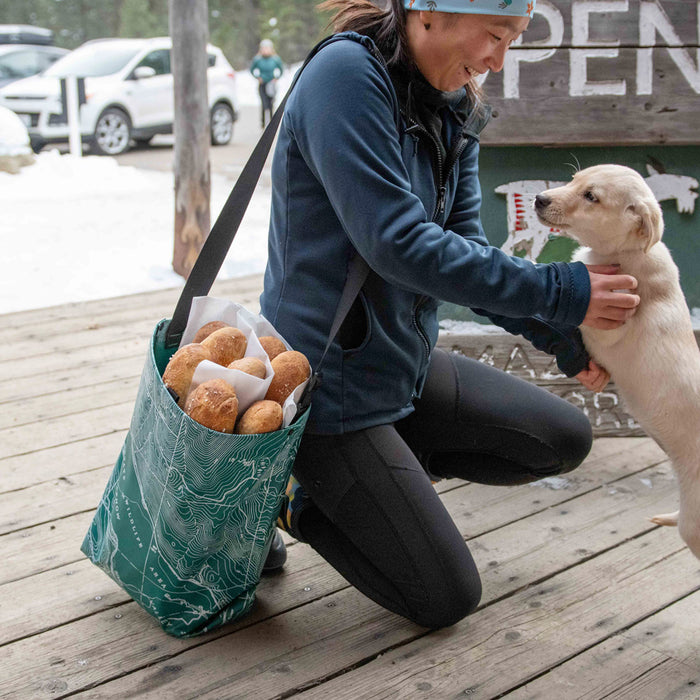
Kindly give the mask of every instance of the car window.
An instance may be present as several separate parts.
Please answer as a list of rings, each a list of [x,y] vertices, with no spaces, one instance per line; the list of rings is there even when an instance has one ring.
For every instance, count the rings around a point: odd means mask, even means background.
[[[68,75],[75,75],[85,77],[94,77],[114,74],[123,68],[138,52],[137,48],[105,43],[101,42],[80,47],[57,61],[46,71],[45,75],[62,77]]]
[[[208,53],[208,67],[212,67],[215,66],[216,62],[216,55],[212,53]]]
[[[160,49],[149,52],[139,63],[137,67],[147,66],[154,69],[157,75],[163,75],[171,73],[170,60],[170,50],[166,49]]]
[[[0,56],[0,76],[10,78],[21,78],[31,76],[43,69],[43,66],[38,59],[36,52],[32,51],[18,51]]]
[[[46,52],[42,52],[38,57],[40,65],[40,70],[43,71],[57,61],[63,54],[55,54]]]

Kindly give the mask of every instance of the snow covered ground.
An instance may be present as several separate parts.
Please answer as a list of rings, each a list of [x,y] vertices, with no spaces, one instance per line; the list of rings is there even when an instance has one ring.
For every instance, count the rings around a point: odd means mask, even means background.
[[[182,285],[183,280],[171,270],[174,218],[173,175],[167,173],[121,166],[112,158],[92,156],[77,158],[48,150],[40,152],[34,165],[23,168],[19,174],[0,173],[0,238],[3,254],[3,272],[0,276],[0,314],[9,312]],[[269,189],[259,184],[220,276],[226,278],[262,272],[266,263],[267,230],[269,215]],[[226,177],[213,175],[212,180],[211,217],[214,222],[233,185]],[[241,71],[238,75],[239,98],[242,104],[258,104],[257,87],[252,76]],[[280,90],[284,90],[291,77],[288,72],[281,81]]]
[[[24,168],[17,176],[0,172],[0,237],[3,253],[3,273],[0,277],[0,313],[113,296],[182,285],[183,280],[172,271],[174,212],[172,174],[119,166],[115,159],[93,156],[80,159],[50,151],[40,153],[34,165]],[[269,212],[269,190],[259,186],[252,200],[236,239],[220,273],[224,278],[263,272],[266,261],[266,243]],[[211,203],[212,222],[220,210],[231,188],[231,181],[221,176],[213,176]]]

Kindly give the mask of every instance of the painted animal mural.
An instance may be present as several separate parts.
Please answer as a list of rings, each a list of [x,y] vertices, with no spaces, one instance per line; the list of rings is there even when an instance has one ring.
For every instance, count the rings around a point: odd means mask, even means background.
[[[557,229],[549,228],[540,223],[532,206],[533,199],[539,192],[566,184],[558,181],[532,180],[524,180],[504,184],[496,188],[495,192],[507,196],[507,216],[508,236],[501,249],[510,255],[521,255],[534,262],[542,252],[551,235],[560,233]],[[668,174],[650,165],[646,165],[649,176],[645,179],[658,201],[675,200],[678,212],[692,214],[695,207],[695,201],[698,196],[698,180],[688,176]]]

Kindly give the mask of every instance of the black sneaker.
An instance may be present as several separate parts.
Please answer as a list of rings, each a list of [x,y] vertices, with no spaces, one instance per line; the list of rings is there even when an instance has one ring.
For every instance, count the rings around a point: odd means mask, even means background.
[[[266,573],[282,569],[286,562],[287,556],[286,547],[279,531],[276,527],[275,531],[263,568],[263,572]]]

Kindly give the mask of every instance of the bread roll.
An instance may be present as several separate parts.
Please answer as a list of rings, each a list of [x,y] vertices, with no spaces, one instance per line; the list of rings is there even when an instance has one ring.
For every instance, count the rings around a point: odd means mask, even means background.
[[[276,356],[270,363],[275,373],[267,392],[265,399],[273,400],[282,405],[295,388],[304,381],[309,378],[311,371],[308,359],[299,351],[286,351]]]
[[[191,343],[183,346],[177,350],[170,360],[164,371],[163,378],[164,384],[172,390],[177,396],[178,405],[184,410],[185,403],[195,370],[199,363],[210,358],[209,351],[200,344]]]
[[[234,428],[238,414],[238,400],[234,388],[223,379],[213,379],[202,383],[190,392],[185,405],[185,412],[195,421],[213,430],[225,433],[233,433]]]
[[[271,360],[281,353],[287,351],[285,344],[278,338],[274,336],[263,336],[258,339],[262,347],[270,359]]]
[[[235,369],[264,380],[267,372],[265,363],[260,359],[253,357],[244,357],[229,364],[227,368]]]
[[[245,356],[247,344],[247,339],[242,331],[234,327],[228,326],[215,331],[202,341],[201,345],[209,351],[212,361],[226,367],[232,362]]]
[[[229,324],[222,321],[215,320],[204,324],[196,333],[192,342],[196,343],[200,343],[213,332],[222,328],[229,327]]]
[[[255,434],[272,432],[279,429],[282,425],[283,413],[282,408],[279,403],[269,400],[262,400],[253,403],[241,416],[235,428],[235,432],[239,434]]]

